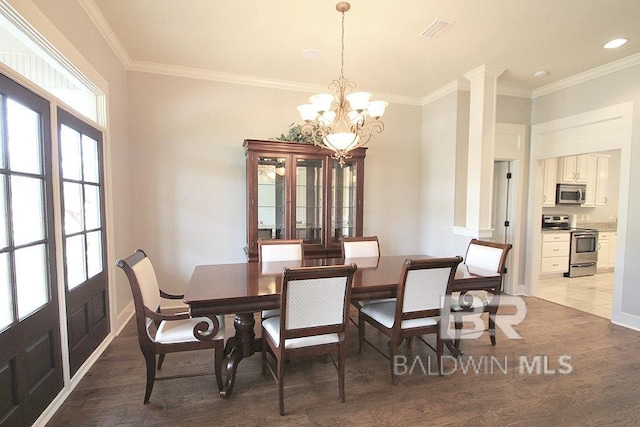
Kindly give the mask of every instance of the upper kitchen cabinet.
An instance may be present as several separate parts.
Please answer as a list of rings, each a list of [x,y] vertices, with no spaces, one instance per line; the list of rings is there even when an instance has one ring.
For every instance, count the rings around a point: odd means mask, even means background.
[[[339,257],[341,253],[340,240],[342,236],[362,236],[363,227],[364,161],[367,149],[361,148],[353,151],[353,156],[342,166],[331,157],[331,152],[310,144],[280,141],[245,140],[243,145],[245,149],[247,173],[247,245],[245,249],[249,261],[258,261],[257,239],[304,239],[304,258],[327,257]]]
[[[585,203],[582,204],[582,207],[602,207],[606,205],[607,201],[608,172],[609,156],[602,154],[594,154],[588,155],[578,156],[582,157],[586,167],[586,196]]]
[[[544,159],[543,174],[543,190],[542,207],[554,207],[556,200],[556,191],[558,160],[557,158]]]
[[[587,184],[587,155],[578,155],[576,156],[570,156],[559,158],[558,181],[561,183],[576,184],[574,183]]]
[[[597,155],[596,158],[597,162],[596,167],[595,196],[595,206],[605,206],[608,200],[607,197],[608,180],[609,170],[609,156],[605,155]]]

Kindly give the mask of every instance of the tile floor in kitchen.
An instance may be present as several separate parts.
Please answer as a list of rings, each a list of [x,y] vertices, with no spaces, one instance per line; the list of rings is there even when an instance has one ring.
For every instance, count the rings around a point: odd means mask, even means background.
[[[536,294],[539,298],[570,307],[606,318],[611,320],[614,275],[612,271],[589,276],[569,278],[561,277],[540,279],[538,282],[538,288]]]

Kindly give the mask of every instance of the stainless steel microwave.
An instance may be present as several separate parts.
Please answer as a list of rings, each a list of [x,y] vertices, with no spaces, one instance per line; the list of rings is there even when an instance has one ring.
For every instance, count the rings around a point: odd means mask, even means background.
[[[556,190],[556,204],[582,204],[585,202],[586,194],[586,184],[566,184],[558,183]]]

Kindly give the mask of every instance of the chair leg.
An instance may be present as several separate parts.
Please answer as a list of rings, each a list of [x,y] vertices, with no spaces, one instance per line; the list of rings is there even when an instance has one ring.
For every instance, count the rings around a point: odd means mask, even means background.
[[[144,400],[144,404],[148,403],[153,389],[156,373],[156,362],[154,354],[144,354],[145,360],[146,361],[147,375],[146,388]]]
[[[459,348],[459,346],[461,338],[461,331],[463,326],[463,322],[462,317],[460,314],[454,314],[454,320],[455,334],[453,342],[454,347]]]
[[[214,360],[215,368],[214,366],[215,371],[216,381],[218,386],[218,390],[222,391],[223,387],[222,374],[222,365],[224,354],[224,340],[219,340],[214,349]]]
[[[159,354],[158,362],[157,366],[157,370],[161,370],[161,368],[163,364],[165,358],[165,354]]]
[[[395,358],[399,344],[396,340],[392,338],[390,341],[389,346],[389,353],[390,363],[391,375],[392,385],[397,385],[397,375],[396,375],[394,363],[395,363]]]
[[[365,323],[364,318],[361,312],[359,310],[358,315],[358,339],[359,345],[358,350],[358,354],[361,354],[362,347],[364,343],[365,337]]]
[[[340,402],[345,402],[345,365],[346,353],[345,349],[347,343],[343,342],[339,344],[338,364],[339,394],[339,398]]]
[[[489,312],[488,327],[491,343],[494,347],[496,344],[496,338],[495,317],[497,313],[495,313]]]
[[[267,349],[268,345],[266,341],[265,335],[265,331],[263,329],[262,333],[261,344],[262,345],[261,350],[261,373],[263,376],[266,374],[267,368],[266,364],[267,362]]]
[[[283,379],[284,375],[284,359],[286,354],[283,350],[279,355],[277,361],[277,376],[278,390],[279,408],[280,416],[284,415],[284,383]]]
[[[439,332],[437,335],[436,342],[436,352],[438,371],[440,376],[443,376],[442,359],[444,347],[444,341],[441,337]]]

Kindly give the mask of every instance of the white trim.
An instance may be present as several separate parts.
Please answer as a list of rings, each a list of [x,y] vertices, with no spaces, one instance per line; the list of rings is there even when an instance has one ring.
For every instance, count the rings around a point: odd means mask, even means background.
[[[468,237],[481,239],[482,238],[492,238],[494,229],[478,229],[466,227],[455,226],[451,226],[452,231],[454,235],[458,235]]]
[[[622,303],[626,257],[626,246],[630,188],[632,131],[633,123],[633,102],[627,102],[547,122],[532,126],[529,186],[529,217],[527,221],[527,247],[528,261],[525,267],[527,294],[535,295],[539,277],[540,257],[541,224],[539,219],[542,212],[542,171],[541,160],[545,158],[580,154],[584,154],[596,146],[598,151],[617,149],[621,149],[619,192],[618,221],[617,225],[618,235],[616,254],[616,267],[614,271],[614,281],[612,322],[633,329],[640,329],[640,315],[622,312]],[[637,281],[628,281],[625,286],[637,286]],[[611,135],[602,135],[602,129],[608,129]]]
[[[93,0],[78,0],[78,2],[85,11],[95,26],[107,42],[125,68],[129,69],[132,60],[110,26],[102,13]]]
[[[603,76],[633,66],[640,64],[640,54],[635,54],[595,68],[569,77],[567,78],[533,90],[532,94],[532,98],[536,98],[545,95]]]

